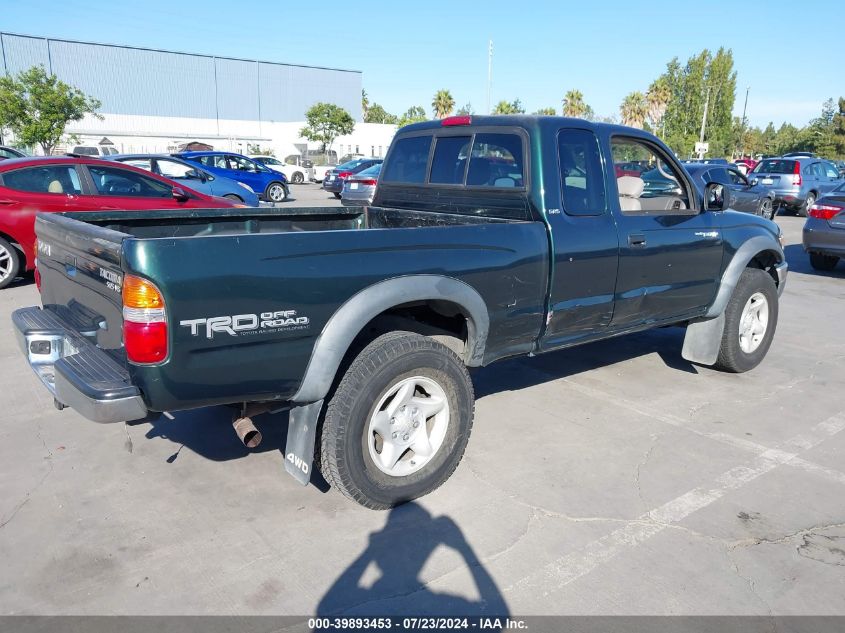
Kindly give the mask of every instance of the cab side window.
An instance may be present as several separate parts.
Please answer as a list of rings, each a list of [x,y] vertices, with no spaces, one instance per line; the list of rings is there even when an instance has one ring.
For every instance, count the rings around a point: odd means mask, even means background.
[[[607,210],[606,188],[603,168],[597,139],[593,133],[585,130],[565,129],[558,133],[558,153],[560,173],[562,204],[565,213],[572,216],[601,215]]]
[[[664,215],[668,214],[687,215],[694,213],[691,209],[692,196],[683,178],[677,169],[659,149],[639,139],[619,137],[614,137],[611,142],[612,157],[616,172],[616,178],[620,210],[625,215]],[[642,170],[637,177],[629,171],[620,171],[620,165],[633,162],[640,166]]]

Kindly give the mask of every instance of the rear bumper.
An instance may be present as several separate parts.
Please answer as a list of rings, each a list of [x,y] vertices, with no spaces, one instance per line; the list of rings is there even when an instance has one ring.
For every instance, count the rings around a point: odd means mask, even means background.
[[[121,422],[145,418],[148,411],[138,388],[131,384],[128,371],[108,354],[67,324],[55,313],[35,306],[16,310],[12,316],[17,341],[30,366],[48,390],[58,402],[73,409],[90,420],[101,423]]]
[[[810,217],[805,223],[803,230],[802,240],[804,249],[807,252],[817,253],[823,255],[832,255],[840,257],[845,257],[845,230],[833,228],[829,225],[827,221]]]
[[[334,193],[341,193],[343,189],[344,183],[344,179],[335,178],[331,181],[324,180],[322,184],[322,188],[327,191]]]

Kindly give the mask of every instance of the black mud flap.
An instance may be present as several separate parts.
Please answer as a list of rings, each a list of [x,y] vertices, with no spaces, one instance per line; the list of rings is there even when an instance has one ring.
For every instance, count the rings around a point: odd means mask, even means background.
[[[725,323],[725,316],[723,312],[716,317],[691,323],[687,326],[682,351],[682,357],[686,360],[708,366],[712,366],[717,362]]]
[[[310,404],[293,407],[289,413],[289,422],[285,453],[285,470],[303,485],[308,485],[313,464],[314,449],[318,420],[323,404],[323,399]]]

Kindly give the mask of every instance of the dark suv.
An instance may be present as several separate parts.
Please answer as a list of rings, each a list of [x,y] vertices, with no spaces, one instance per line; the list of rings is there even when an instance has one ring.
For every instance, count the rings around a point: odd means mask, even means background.
[[[842,181],[842,176],[833,162],[811,157],[795,156],[785,157],[769,158],[760,161],[748,175],[751,184],[771,190],[774,194],[774,204],[776,209],[780,208],[796,213],[805,218],[810,208],[818,198],[837,187]]]

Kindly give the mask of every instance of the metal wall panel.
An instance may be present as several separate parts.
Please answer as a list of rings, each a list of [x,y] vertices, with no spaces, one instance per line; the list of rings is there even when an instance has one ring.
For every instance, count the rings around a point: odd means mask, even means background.
[[[41,38],[18,36],[6,34],[2,34],[3,55],[6,73],[14,75],[33,66],[42,65],[49,71],[50,63],[48,48],[48,40]]]
[[[0,33],[5,73],[16,73],[33,65],[42,64],[61,79],[101,101],[100,112],[110,114],[175,117],[200,119],[278,122],[304,120],[306,110],[318,101],[333,103],[345,108],[358,121],[361,117],[361,73],[357,72],[243,60],[42,38]]]
[[[259,86],[258,63],[254,62],[219,58],[215,58],[218,114],[218,119],[260,120],[259,109]]]

